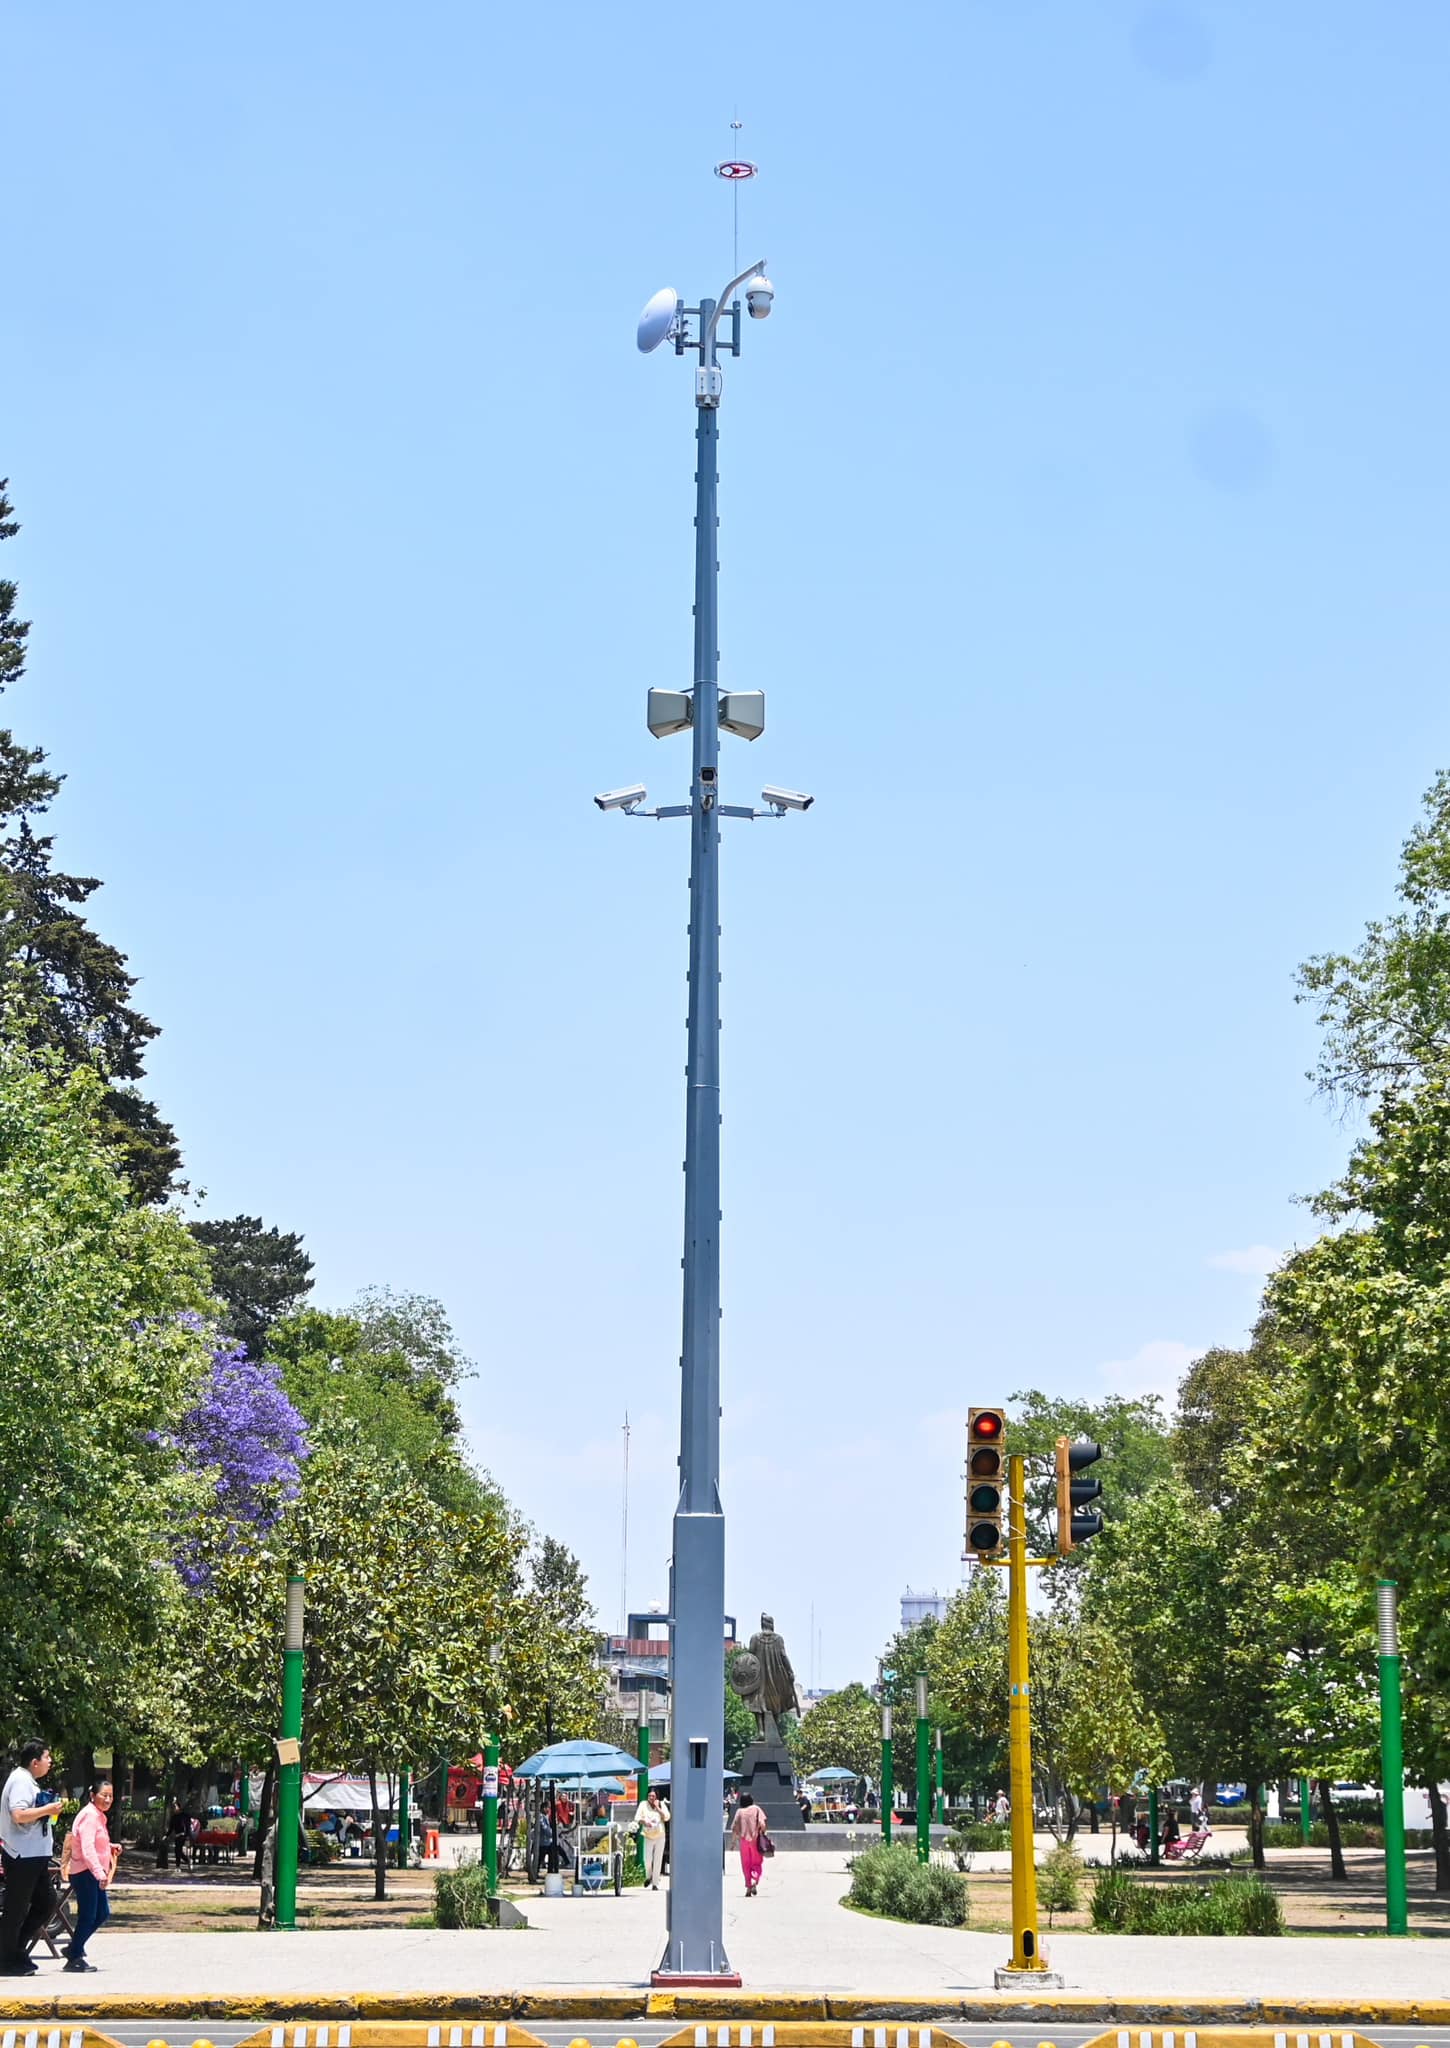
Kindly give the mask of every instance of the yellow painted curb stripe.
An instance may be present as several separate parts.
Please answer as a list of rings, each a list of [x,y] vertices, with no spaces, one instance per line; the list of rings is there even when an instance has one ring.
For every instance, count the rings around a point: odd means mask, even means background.
[[[32,2028],[48,2022],[103,2029],[108,2021],[185,2019],[297,2021],[398,2020],[454,2021],[553,2019],[610,2020],[637,2017],[776,2022],[833,2021],[910,2023],[1003,2017],[1202,2027],[1252,2024],[1264,2027],[1450,2026],[1450,1998],[1401,1996],[1392,1998],[1124,1997],[1082,1992],[1044,1993],[1029,1997],[1013,1992],[904,1997],[876,1994],[780,1994],[699,1990],[667,1993],[610,1990],[401,1993],[201,1995],[75,1992],[32,1993],[0,1998],[0,2028]]]

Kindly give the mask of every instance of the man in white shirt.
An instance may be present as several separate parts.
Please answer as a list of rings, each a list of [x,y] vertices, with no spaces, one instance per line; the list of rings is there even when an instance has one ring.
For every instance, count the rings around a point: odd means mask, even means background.
[[[669,1804],[661,1800],[658,1789],[651,1786],[646,1800],[640,1803],[636,1815],[636,1824],[641,1830],[644,1849],[646,1882],[649,1888],[656,1889],[662,1869],[666,1842],[666,1825],[670,1816]]]
[[[31,1975],[37,1971],[27,1949],[53,1916],[56,1902],[48,1871],[52,1848],[51,1821],[61,1810],[64,1801],[43,1789],[41,1782],[50,1771],[52,1759],[48,1746],[36,1738],[22,1744],[18,1763],[0,1791],[0,1855],[5,1881],[4,1907],[0,1915],[0,1975]]]

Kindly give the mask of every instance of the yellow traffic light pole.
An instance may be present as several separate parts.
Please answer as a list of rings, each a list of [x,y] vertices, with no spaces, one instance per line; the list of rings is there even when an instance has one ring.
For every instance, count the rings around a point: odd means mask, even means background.
[[[1012,1861],[1013,1947],[1011,1970],[1037,1973],[1047,1968],[1040,1953],[1035,1862],[1035,1809],[1031,1741],[1031,1704],[1028,1630],[1025,1465],[1024,1456],[1013,1454],[1008,1461],[1009,1682],[1009,1739]]]

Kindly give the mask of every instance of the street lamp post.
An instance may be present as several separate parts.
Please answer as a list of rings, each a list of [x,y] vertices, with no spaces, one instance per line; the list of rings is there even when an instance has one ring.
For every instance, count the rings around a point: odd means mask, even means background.
[[[298,1855],[302,1807],[301,1737],[303,1730],[305,1595],[305,1575],[289,1574],[286,1589],[281,1719],[281,1731],[278,1743],[278,1788],[274,1882],[274,1919],[277,1929],[295,1929]]]
[[[891,1840],[894,1792],[893,1707],[889,1700],[881,1707],[881,1828],[883,1843],[889,1844]]]
[[[670,1882],[666,1947],[653,1981],[664,1986],[739,1984],[723,1942],[724,1519],[719,1487],[720,1337],[719,819],[779,817],[812,801],[794,792],[766,789],[764,811],[719,801],[720,727],[754,738],[763,730],[763,697],[719,698],[717,512],[718,413],[724,384],[717,350],[740,353],[740,309],[731,296],[742,284],[752,318],[768,315],[774,295],[761,262],[733,278],[717,298],[686,309],[672,290],[655,295],[640,320],[637,345],[646,353],[670,339],[678,356],[694,351],[697,428],[693,683],[690,692],[651,690],[647,723],[656,736],[692,729],[691,801],[645,811],[642,786],[608,792],[595,799],[602,809],[655,818],[688,817],[691,833],[680,1460],[680,1489],[674,1518],[670,1590],[672,1737]],[[729,337],[720,332],[728,308]]]
[[[916,1725],[916,1841],[918,1861],[924,1864],[930,1861],[930,1834],[931,1808],[929,1762],[930,1728],[928,1713],[929,1684],[925,1674],[920,1674],[916,1681],[917,1720]]]
[[[1404,1785],[1397,1582],[1381,1578],[1377,1584],[1377,1613],[1381,1715],[1381,1776],[1385,1856],[1386,1924],[1388,1934],[1401,1937],[1409,1932],[1404,1830]]]

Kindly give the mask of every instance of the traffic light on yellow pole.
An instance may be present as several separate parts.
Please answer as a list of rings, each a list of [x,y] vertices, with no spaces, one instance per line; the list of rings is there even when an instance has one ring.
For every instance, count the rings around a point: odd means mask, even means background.
[[[1006,1414],[1002,1408],[970,1408],[968,1417],[966,1547],[967,1557],[982,1561],[1001,1557],[1007,1546],[1007,1505]]]
[[[1091,1503],[1102,1500],[1104,1490],[1101,1481],[1077,1476],[1104,1456],[1102,1446],[1089,1440],[1072,1440],[1064,1436],[1056,1440],[1057,1547],[1060,1556],[1066,1557],[1079,1545],[1101,1533],[1105,1523],[1102,1511],[1092,1511]]]

